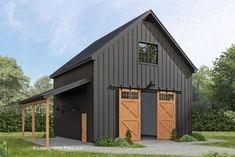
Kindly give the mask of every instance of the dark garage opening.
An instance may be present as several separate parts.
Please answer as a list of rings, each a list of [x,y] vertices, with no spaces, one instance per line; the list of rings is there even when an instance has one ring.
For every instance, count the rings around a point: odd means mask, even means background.
[[[156,116],[157,111],[156,108],[157,98],[156,93],[141,93],[141,136],[156,136],[156,131],[157,121]]]
[[[87,84],[82,86],[75,88],[71,90],[55,96],[55,101],[57,105],[57,106],[54,107],[60,109],[58,110],[55,109],[54,115],[55,117],[55,132],[57,136],[74,139],[78,140],[82,140],[81,135],[81,117],[82,113],[87,113],[87,137],[89,142],[92,142],[92,116],[91,118],[92,112],[92,105],[91,92],[92,84]]]

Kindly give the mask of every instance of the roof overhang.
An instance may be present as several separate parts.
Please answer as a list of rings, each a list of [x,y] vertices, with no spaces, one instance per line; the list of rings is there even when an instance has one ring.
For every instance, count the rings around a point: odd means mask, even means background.
[[[20,100],[20,104],[27,104],[37,102],[39,102],[44,99],[48,98],[52,96],[57,95],[70,90],[75,88],[86,84],[92,81],[89,79],[81,79],[81,80],[74,82],[58,88],[47,91],[40,94],[38,94],[28,98],[21,101]]]

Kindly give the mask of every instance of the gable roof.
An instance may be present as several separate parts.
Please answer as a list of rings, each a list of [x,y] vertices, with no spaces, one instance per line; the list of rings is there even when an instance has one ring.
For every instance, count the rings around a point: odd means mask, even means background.
[[[102,47],[108,42],[115,37],[129,26],[139,19],[141,17],[147,13],[148,12],[146,12],[141,15],[137,17],[125,24],[116,29],[110,33],[102,37],[91,44],[77,55],[69,61],[56,71],[52,74],[51,73],[50,77],[53,78],[59,75],[76,67],[90,60],[91,60],[92,53],[93,54]]]
[[[139,21],[144,19],[150,15],[152,15],[153,16],[156,23],[161,27],[163,31],[170,40],[174,44],[186,61],[192,68],[194,72],[197,70],[197,69],[194,64],[193,64],[173,38],[160,21],[157,17],[153,12],[154,11],[150,10],[146,12],[137,17],[123,25],[116,29],[110,33],[102,37],[91,44],[77,55],[70,60],[52,74],[51,73],[50,77],[53,78],[62,74],[79,66],[92,60],[92,55],[105,45],[115,37],[128,28],[133,24]]]

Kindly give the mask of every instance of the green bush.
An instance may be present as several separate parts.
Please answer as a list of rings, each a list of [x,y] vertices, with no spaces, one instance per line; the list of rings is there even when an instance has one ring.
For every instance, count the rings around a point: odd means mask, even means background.
[[[180,138],[180,142],[194,142],[198,140],[193,137],[187,134],[185,135],[184,135]]]
[[[114,139],[112,139],[108,137],[102,137],[98,139],[97,139],[94,144],[96,145],[94,146],[107,147],[121,147],[136,148],[141,148],[146,146],[143,145],[134,143],[130,144],[128,143],[126,139],[120,138],[118,137]]]
[[[193,137],[199,141],[206,141],[205,137],[201,134],[199,133],[193,133],[192,136]]]
[[[129,143],[124,139],[117,137],[119,138],[112,139],[108,137],[103,137],[99,138],[99,139],[95,141],[95,145],[97,146],[106,147],[115,147],[117,146],[122,147],[129,146]]]
[[[0,145],[0,157],[9,157],[8,149],[6,141],[5,141],[1,144]]]
[[[128,129],[126,132],[126,138],[125,138],[130,145],[134,144],[133,143],[131,137],[132,139],[131,131]]]
[[[100,138],[95,141],[95,145],[97,146],[106,147],[111,147],[115,146],[114,140],[108,137],[102,137]]]
[[[234,157],[234,155],[230,155],[226,153],[220,154],[216,152],[210,152],[212,153],[207,153],[202,156],[205,157]]]
[[[235,123],[235,112],[233,111],[228,111],[224,112],[225,115],[229,118],[231,118]]]
[[[0,111],[0,132],[17,132],[21,131],[22,127],[21,125],[22,121],[22,118],[21,113],[18,112],[14,110],[7,110],[3,111]],[[40,113],[36,112],[35,115],[35,131],[36,131],[40,132],[45,131],[45,113]],[[25,131],[31,131],[31,112],[26,112],[25,119]],[[49,122],[51,129],[53,126],[53,116],[50,116],[50,124]]]
[[[225,112],[223,111],[207,110],[209,111],[202,112],[198,112],[194,113],[192,117],[193,119],[193,130],[196,131],[234,131],[235,129],[235,113],[230,111]]]
[[[123,147],[128,146],[129,146],[129,143],[127,142],[128,141],[122,138],[118,138],[120,137],[114,139],[114,145],[117,146]]]
[[[175,129],[172,130],[171,140],[175,141],[176,139],[177,141],[177,130]]]

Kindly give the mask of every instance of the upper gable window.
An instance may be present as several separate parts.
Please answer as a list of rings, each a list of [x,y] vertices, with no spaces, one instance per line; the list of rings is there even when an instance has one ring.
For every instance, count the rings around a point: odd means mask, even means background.
[[[142,42],[139,42],[138,50],[139,56],[139,62],[143,63],[158,64],[158,49],[157,45],[153,44],[146,43]]]

